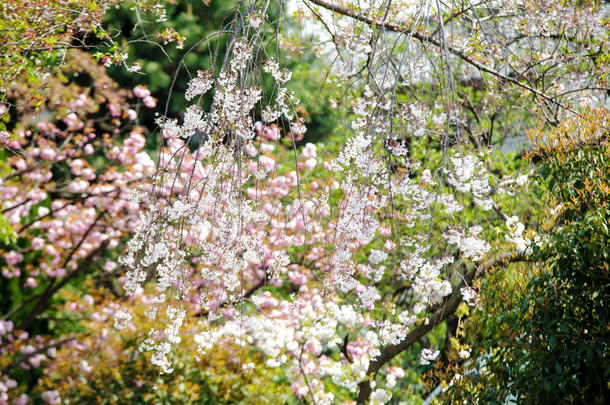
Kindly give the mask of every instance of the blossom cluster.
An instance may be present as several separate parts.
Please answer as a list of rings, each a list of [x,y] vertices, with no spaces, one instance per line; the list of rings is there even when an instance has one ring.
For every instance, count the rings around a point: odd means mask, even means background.
[[[306,129],[292,109],[296,103],[286,86],[291,76],[276,63],[267,61],[261,69],[275,80],[274,105],[262,105],[262,89],[243,77],[249,77],[253,45],[242,38],[235,40],[234,51],[218,75],[201,72],[190,82],[187,99],[214,89],[211,106],[205,112],[197,103],[187,109],[182,123],[165,117],[159,120],[167,146],[160,150],[159,167],[146,210],[142,212],[120,263],[127,272],[122,280],[126,293],[136,294],[153,278],[156,294],[148,303],[147,317],[156,325],[148,331],[139,349],[152,352],[151,361],[165,374],[174,369],[173,352],[179,348],[190,316],[200,316],[199,329],[194,338],[202,357],[218,346],[253,347],[265,356],[267,367],[285,367],[296,396],[314,396],[316,403],[333,403],[337,399],[324,388],[327,380],[354,393],[367,376],[368,368],[384,346],[399,344],[415,326],[427,322],[429,308],[440,305],[454,288],[447,276],[457,259],[480,261],[490,249],[475,226],[461,228],[456,214],[465,209],[455,196],[470,195],[488,209],[489,175],[477,156],[451,152],[451,166],[425,168],[391,145],[420,126],[416,137],[431,131],[425,119],[410,124],[388,128],[395,110],[388,94],[380,100],[377,93],[367,86],[351,100],[353,118],[347,140],[334,158],[312,142],[297,150],[285,146]],[[401,371],[389,367],[384,387],[379,385],[374,394],[378,402],[387,401]],[[431,213],[451,224],[441,229],[434,244],[429,240]],[[408,302],[398,305],[391,298],[397,283],[410,285]],[[273,293],[267,286],[294,290],[298,295],[289,299]],[[123,329],[130,318],[124,311],[116,314],[117,329]],[[402,171],[392,171],[385,161],[388,152]],[[282,135],[281,117],[290,119],[290,131]],[[260,108],[262,121],[254,122],[253,109]],[[444,177],[442,190],[432,172]],[[440,242],[449,253],[439,253]],[[413,106],[411,113],[422,114]],[[380,310],[388,315],[379,319]]]
[[[150,92],[142,86],[131,91],[121,90],[91,58],[79,52],[72,52],[66,60],[65,71],[90,75],[95,85],[90,88],[73,84],[64,85],[61,77],[49,78],[56,102],[64,104],[65,110],[44,111],[32,121],[23,119],[29,112],[11,108],[6,112],[19,119],[20,124],[3,133],[5,140],[1,147],[0,192],[0,209],[8,227],[14,232],[15,240],[0,244],[0,276],[25,298],[10,304],[0,323],[2,367],[11,370],[13,366],[3,361],[13,359],[15,367],[25,369],[38,368],[53,360],[55,351],[60,346],[57,339],[32,333],[45,323],[45,313],[63,285],[98,271],[111,276],[117,266],[112,260],[102,261],[102,257],[112,257],[124,237],[134,230],[141,205],[129,199],[134,191],[149,192],[153,189],[146,179],[154,173],[155,164],[145,149],[144,129],[135,125],[137,97],[150,97]],[[3,382],[0,403],[8,403],[10,398],[27,404],[31,397],[11,394],[21,389],[3,374],[0,378]],[[91,306],[94,298],[85,294],[69,306],[72,312]],[[48,403],[58,403],[57,391],[51,390],[41,395]],[[98,126],[100,110],[107,114],[109,126]]]

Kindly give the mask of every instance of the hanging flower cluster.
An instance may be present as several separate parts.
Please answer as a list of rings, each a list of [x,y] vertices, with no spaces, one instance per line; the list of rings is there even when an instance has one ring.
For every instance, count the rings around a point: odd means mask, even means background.
[[[149,304],[148,316],[153,325],[139,349],[152,352],[151,360],[164,374],[173,371],[173,353],[180,345],[182,335],[193,335],[202,356],[218,345],[234,344],[264,353],[267,367],[286,367],[296,396],[314,396],[316,403],[333,403],[333,394],[325,391],[325,379],[356,393],[383,346],[400,344],[416,325],[428,323],[429,309],[439,305],[455,290],[448,277],[457,260],[480,261],[490,249],[475,226],[461,228],[459,214],[464,208],[458,199],[473,198],[488,210],[489,176],[478,157],[453,151],[450,165],[440,161],[427,168],[390,146],[412,131],[413,124],[399,126],[404,117],[393,118],[396,107],[386,93],[381,95],[367,86],[351,100],[352,116],[348,138],[335,158],[309,142],[299,152],[286,147],[282,142],[305,132],[304,122],[294,114],[297,101],[286,87],[291,75],[272,60],[259,67],[252,67],[252,53],[258,39],[235,38],[234,47],[219,74],[200,72],[192,79],[185,97],[190,100],[215,89],[207,112],[196,104],[187,109],[182,123],[162,116],[158,121],[166,144],[160,152],[153,192],[141,197],[148,201],[120,262],[127,271],[122,283],[127,293],[136,294],[153,278],[156,291]],[[263,90],[252,81],[262,73],[273,79],[275,97],[270,105],[262,105]],[[398,306],[391,297],[398,285],[407,285],[410,292],[405,302]],[[289,300],[268,290],[267,286],[292,290],[299,293]],[[128,317],[122,312],[116,314],[117,329],[122,329]],[[423,129],[414,136],[437,131],[421,118]],[[388,389],[401,373],[387,371]],[[201,317],[196,331],[186,319],[195,316]],[[402,170],[393,170],[387,162],[388,155]],[[382,389],[374,395],[389,398],[389,391]],[[448,224],[439,228],[431,222],[442,220]],[[261,111],[262,122],[255,121],[256,111]]]

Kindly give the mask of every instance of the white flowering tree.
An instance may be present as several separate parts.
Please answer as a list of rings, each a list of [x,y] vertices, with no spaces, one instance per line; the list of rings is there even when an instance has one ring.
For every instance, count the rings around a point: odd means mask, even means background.
[[[264,353],[267,367],[283,367],[295,394],[320,405],[351,397],[359,402],[387,403],[404,371],[396,359],[454,314],[463,299],[473,305],[477,297],[471,283],[494,266],[526,258],[528,246],[520,220],[500,207],[503,193],[524,184],[528,177],[491,173],[492,150],[518,138],[524,126],[554,124],[587,104],[604,103],[607,90],[607,28],[600,23],[605,8],[600,4],[577,5],[570,2],[486,1],[482,2],[305,0],[278,4],[280,11],[271,19],[268,1],[243,2],[226,31],[219,33],[228,51],[217,67],[200,67],[184,97],[195,102],[185,113],[183,123],[164,116],[158,120],[162,138],[153,193],[141,196],[148,205],[120,263],[127,269],[124,286],[129,294],[139,294],[146,282],[153,279],[157,290],[148,314],[156,323],[141,348],[153,351],[152,361],[165,373],[172,372],[172,352],[184,333],[194,334],[201,355],[226,342]],[[281,67],[291,58],[310,56],[318,57],[310,69],[321,71],[319,86],[330,87],[321,101],[335,108],[340,142],[296,146],[307,133],[306,116],[291,88],[291,71]],[[504,250],[491,247],[493,227],[507,229]],[[436,360],[440,351],[426,346],[420,354],[423,365]],[[129,325],[130,315],[121,311],[115,322],[118,329]],[[186,317],[200,316],[197,328],[181,328]],[[294,12],[296,24],[287,19]]]

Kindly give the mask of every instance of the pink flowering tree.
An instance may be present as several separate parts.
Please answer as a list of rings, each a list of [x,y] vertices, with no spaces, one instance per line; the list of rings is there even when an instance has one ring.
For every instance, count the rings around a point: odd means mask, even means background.
[[[53,312],[48,312],[64,288],[94,276],[100,283],[107,282],[117,266],[110,259],[127,234],[133,230],[138,216],[139,204],[129,198],[134,192],[148,190],[146,179],[154,172],[155,164],[144,148],[146,142],[144,129],[137,126],[137,108],[155,107],[146,89],[121,90],[89,55],[72,50],[66,60],[62,75],[88,75],[93,83],[86,87],[54,77],[49,79],[51,97],[40,113],[14,109],[4,112],[16,125],[9,131],[2,131],[0,186],[0,205],[3,224],[10,231],[0,247],[0,260],[2,291],[11,291],[10,297],[3,297],[0,334],[2,341],[3,376],[14,368],[36,367],[49,358],[46,349],[62,345],[66,339],[49,339],[49,319],[53,319]],[[86,291],[69,307],[72,312],[81,311],[94,301]]]

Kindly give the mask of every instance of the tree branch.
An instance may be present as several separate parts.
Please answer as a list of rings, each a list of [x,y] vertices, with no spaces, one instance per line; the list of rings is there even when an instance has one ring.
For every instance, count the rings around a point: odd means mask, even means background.
[[[458,57],[465,62],[504,81],[512,83],[522,88],[531,92],[547,101],[573,113],[578,114],[576,111],[560,102],[553,97],[547,95],[543,92],[510,76],[500,72],[475,60],[463,52],[447,43],[443,43],[429,35],[421,33],[410,28],[406,28],[390,22],[383,22],[383,28],[387,30],[408,35],[422,42],[428,43],[445,50]],[[382,25],[374,19],[343,6],[334,4],[330,1],[324,0],[306,0],[312,3],[331,11],[360,21],[372,26]]]
[[[27,360],[37,354],[46,351],[51,348],[57,347],[72,341],[76,339],[76,337],[70,337],[55,343],[49,344],[38,349],[30,353],[21,356],[15,359],[5,367],[2,370],[2,374],[6,374],[13,368]]]
[[[359,384],[359,394],[357,400],[357,404],[367,404],[372,391],[370,382],[381,368],[396,356],[410,347],[436,326],[454,314],[462,300],[460,288],[465,283],[461,283],[454,288],[452,294],[445,300],[444,304],[429,317],[427,322],[422,323],[415,327],[401,342],[382,348],[379,356],[370,362],[367,372],[367,378]],[[492,258],[482,263],[470,277],[467,277],[469,282],[485,272],[498,266],[505,266],[510,263],[529,260],[527,256],[513,252],[506,252]]]
[[[81,271],[92,263],[95,256],[104,250],[108,244],[109,240],[104,241],[94,250],[71,272],[64,277],[61,281],[50,284],[40,295],[33,309],[28,315],[20,324],[18,329],[26,330],[33,323],[36,318],[44,309],[55,293],[65,286],[68,282],[77,276]],[[88,235],[106,212],[105,210],[100,212],[95,220],[91,225],[77,244],[73,248],[66,258],[63,267],[65,268],[70,261],[72,257],[86,239]]]

